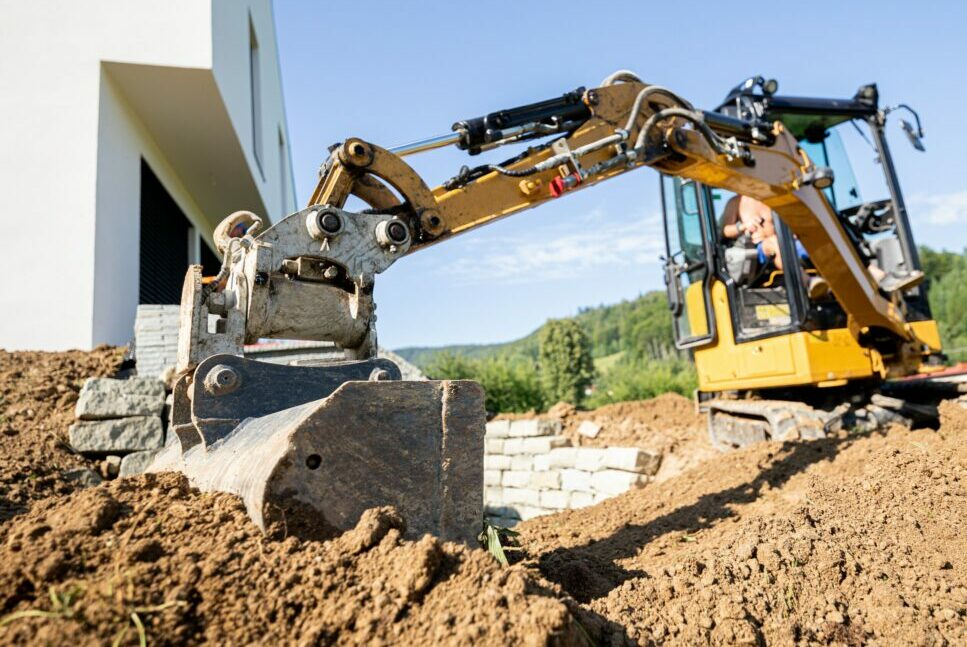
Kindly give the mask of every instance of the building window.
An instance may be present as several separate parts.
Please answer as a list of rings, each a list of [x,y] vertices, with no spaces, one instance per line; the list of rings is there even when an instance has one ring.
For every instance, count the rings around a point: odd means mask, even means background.
[[[288,213],[289,207],[287,200],[287,189],[289,185],[287,162],[287,156],[284,136],[281,125],[278,130],[279,177],[279,187],[281,199],[281,218],[285,217]]]
[[[261,95],[261,78],[259,45],[253,22],[249,16],[250,38],[249,46],[251,110],[252,122],[253,152],[260,174],[264,177],[262,161],[262,118]]]

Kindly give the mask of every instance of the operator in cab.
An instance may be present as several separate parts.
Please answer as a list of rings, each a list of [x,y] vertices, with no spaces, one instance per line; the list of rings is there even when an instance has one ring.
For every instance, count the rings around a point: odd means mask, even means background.
[[[772,267],[783,272],[783,263],[779,248],[772,210],[764,203],[748,196],[736,195],[730,199],[726,205],[723,213],[721,231],[724,238],[736,240],[747,234],[756,248],[759,267],[764,268]],[[810,299],[819,299],[829,293],[829,286],[826,280],[820,276],[807,274],[804,267],[800,264],[799,268]],[[801,263],[809,259],[808,254],[798,239],[794,241],[797,255]]]

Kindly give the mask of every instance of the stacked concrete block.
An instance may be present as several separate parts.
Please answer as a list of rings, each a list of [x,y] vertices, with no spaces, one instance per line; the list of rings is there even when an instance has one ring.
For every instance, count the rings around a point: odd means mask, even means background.
[[[141,472],[164,445],[165,435],[162,419],[166,397],[165,384],[157,379],[139,377],[126,380],[106,378],[91,378],[86,381],[81,390],[76,407],[76,422],[68,429],[69,442],[76,451],[94,457],[102,458],[103,476],[109,479],[119,474],[123,476]]]
[[[573,446],[561,433],[560,421],[539,419],[491,421],[487,426],[485,442],[485,511],[493,524],[511,526],[522,520],[563,510],[588,506],[626,491],[644,486],[658,470],[662,456],[637,448],[619,447],[602,448]]]
[[[177,353],[180,309],[180,305],[141,305],[137,308],[135,324],[135,350],[138,376],[157,378],[169,367],[174,367],[177,362]]]

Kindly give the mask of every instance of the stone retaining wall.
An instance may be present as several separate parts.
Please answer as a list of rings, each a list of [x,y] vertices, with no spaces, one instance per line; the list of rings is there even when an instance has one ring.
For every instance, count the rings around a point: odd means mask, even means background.
[[[639,448],[617,447],[574,447],[569,439],[561,435],[561,423],[555,419],[495,420],[487,424],[485,440],[485,511],[491,523],[509,528],[521,520],[566,509],[584,507],[647,484],[660,467],[661,456]]]
[[[76,407],[76,421],[69,429],[69,442],[74,450],[93,458],[101,459],[100,478],[110,478],[141,473],[165,443],[166,393],[165,384],[157,379],[138,377],[125,380],[106,378],[88,378],[82,387]]]

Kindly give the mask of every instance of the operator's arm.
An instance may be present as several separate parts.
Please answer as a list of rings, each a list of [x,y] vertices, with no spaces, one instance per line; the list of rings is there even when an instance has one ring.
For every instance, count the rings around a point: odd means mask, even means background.
[[[744,231],[744,225],[739,218],[738,206],[739,196],[735,195],[726,204],[721,221],[721,232],[723,237],[731,239],[737,239]]]

